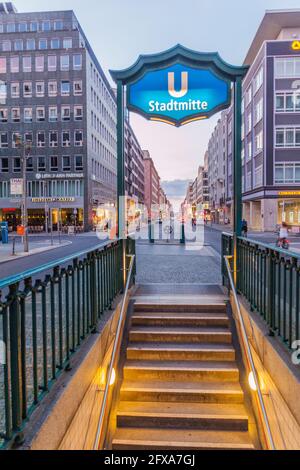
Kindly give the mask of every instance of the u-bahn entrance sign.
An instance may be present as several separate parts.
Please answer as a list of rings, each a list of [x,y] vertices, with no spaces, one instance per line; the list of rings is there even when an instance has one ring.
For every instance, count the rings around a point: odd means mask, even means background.
[[[117,117],[118,181],[118,233],[120,237],[125,238],[125,201],[124,124],[125,107],[124,98],[124,87],[127,87],[127,101],[126,105],[129,110],[139,114],[147,119],[164,122],[178,127],[193,121],[209,118],[214,114],[229,107],[233,100],[234,130],[234,139],[233,146],[234,152],[233,199],[234,217],[235,251],[236,255],[236,239],[241,233],[242,205],[241,194],[242,166],[241,162],[242,80],[248,71],[248,66],[232,66],[222,60],[218,53],[201,53],[186,48],[181,45],[177,45],[172,49],[156,54],[140,56],[134,65],[126,69],[110,72],[117,85]]]

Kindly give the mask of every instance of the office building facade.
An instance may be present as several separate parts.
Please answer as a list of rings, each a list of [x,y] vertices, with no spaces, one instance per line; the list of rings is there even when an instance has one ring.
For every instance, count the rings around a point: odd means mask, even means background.
[[[45,228],[46,215],[51,212],[54,228],[59,222],[64,226],[75,222],[85,230],[90,229],[100,216],[99,207],[116,204],[116,174],[117,170],[116,147],[116,105],[115,96],[97,60],[79,23],[72,11],[21,13],[0,8],[0,122],[1,126],[0,141],[0,220],[7,220],[12,230],[21,222],[20,197],[10,194],[10,180],[22,177],[22,151],[16,144],[18,138],[32,146],[26,161],[28,224],[31,228]]]

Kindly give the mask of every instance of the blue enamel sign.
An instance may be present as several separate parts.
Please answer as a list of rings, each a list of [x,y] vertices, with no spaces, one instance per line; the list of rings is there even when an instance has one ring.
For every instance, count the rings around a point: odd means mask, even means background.
[[[178,126],[185,124],[194,120],[207,118],[219,111],[228,107],[231,101],[230,81],[220,77],[213,71],[209,69],[192,67],[181,63],[177,63],[166,68],[162,68],[158,70],[146,72],[142,77],[135,82],[128,85],[127,92],[127,105],[129,109],[142,115],[148,119],[161,121]]]

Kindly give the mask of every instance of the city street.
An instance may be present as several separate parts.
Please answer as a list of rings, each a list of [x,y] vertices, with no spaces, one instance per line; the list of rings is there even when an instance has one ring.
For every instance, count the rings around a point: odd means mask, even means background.
[[[0,263],[0,280],[13,275],[50,262],[64,258],[66,256],[71,255],[86,249],[91,249],[104,243],[96,236],[95,232],[87,233],[74,236],[61,235],[61,243],[69,242],[70,244],[47,251],[22,258],[12,260],[4,263]],[[43,235],[29,236],[29,240],[33,242],[45,242],[48,246],[51,242],[49,236]],[[58,235],[54,235],[55,243],[59,243],[58,239]],[[0,254],[1,250],[2,245],[0,245]],[[10,245],[12,245],[12,241],[10,241]]]

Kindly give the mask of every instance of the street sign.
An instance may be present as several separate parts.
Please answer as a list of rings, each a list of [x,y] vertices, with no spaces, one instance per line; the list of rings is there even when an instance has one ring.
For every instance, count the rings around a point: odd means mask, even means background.
[[[195,66],[190,66],[180,62],[154,71],[149,71],[137,81],[127,86],[127,105],[129,109],[144,116],[148,119],[160,121],[172,124],[178,127],[189,122],[201,119],[206,119],[219,111],[228,107],[231,101],[231,85],[229,80],[222,78],[214,71]]]
[[[21,178],[17,178],[13,179],[10,179],[10,192],[11,196],[19,196],[23,194],[23,179]]]

